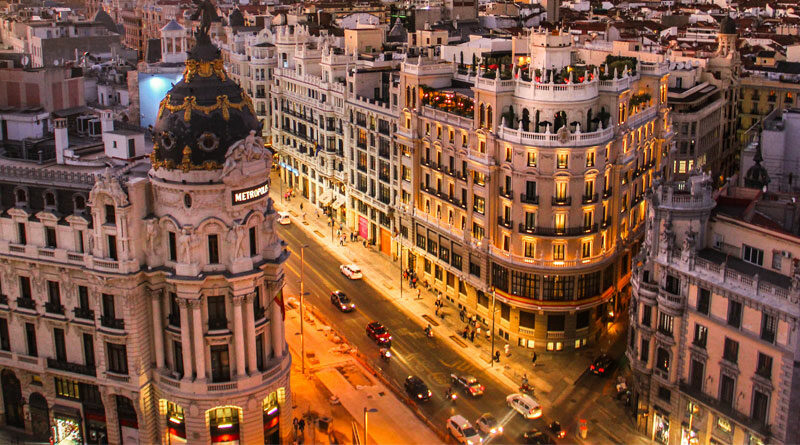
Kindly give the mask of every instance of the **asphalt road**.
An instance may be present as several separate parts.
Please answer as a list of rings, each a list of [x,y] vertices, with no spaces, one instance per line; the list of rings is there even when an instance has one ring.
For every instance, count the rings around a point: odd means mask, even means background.
[[[548,408],[552,401],[543,401],[543,418],[527,421],[508,407],[504,398],[510,393],[507,388],[463,358],[451,348],[452,340],[437,338],[429,339],[424,335],[423,326],[396,309],[394,304],[364,280],[350,281],[339,272],[339,265],[313,236],[308,236],[304,230],[293,225],[281,226],[279,234],[288,244],[292,254],[286,265],[287,280],[299,283],[300,265],[300,246],[306,244],[305,254],[304,283],[307,302],[313,304],[345,339],[365,355],[368,361],[401,391],[408,375],[420,376],[434,394],[429,401],[417,403],[417,407],[434,424],[443,429],[449,416],[460,414],[473,423],[485,412],[490,412],[504,425],[505,435],[501,438],[492,440],[491,443],[519,443],[522,433],[532,428],[543,430],[553,417],[565,425],[572,423],[601,395],[604,385],[607,391],[610,379],[584,374],[555,408]],[[473,399],[462,392],[455,403],[445,399],[445,392],[450,385],[450,373],[474,375],[486,388],[484,395]],[[366,336],[365,327],[369,321],[380,321],[393,336],[392,345],[393,356],[387,363],[378,356],[378,346]],[[356,312],[342,313],[330,303],[330,292],[337,289],[345,292],[356,305]]]

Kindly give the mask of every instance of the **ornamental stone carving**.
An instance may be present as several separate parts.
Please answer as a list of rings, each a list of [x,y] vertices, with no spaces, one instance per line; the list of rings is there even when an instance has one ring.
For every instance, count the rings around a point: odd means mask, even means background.
[[[95,202],[98,194],[106,194],[110,196],[118,206],[127,206],[129,203],[127,195],[122,188],[117,177],[112,176],[110,169],[106,168],[104,174],[96,177],[94,186],[89,195],[89,202],[93,205]]]

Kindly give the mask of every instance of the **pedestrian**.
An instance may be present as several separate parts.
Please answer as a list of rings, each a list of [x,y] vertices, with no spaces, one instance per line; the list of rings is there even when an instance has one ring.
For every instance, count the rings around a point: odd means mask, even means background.
[[[500,351],[496,351],[495,354],[495,358],[494,356],[495,362],[499,362],[500,360]]]
[[[479,325],[476,329],[477,333],[477,335],[480,339],[481,332],[481,329]]]
[[[504,352],[506,356],[510,356],[510,346],[509,344],[505,344],[504,347]]]
[[[363,247],[366,248],[367,248],[367,241],[365,238],[363,241]]]
[[[436,306],[435,311],[435,315],[438,316],[439,314],[439,308],[440,307]]]
[[[463,307],[459,313],[460,317],[460,319],[463,323],[464,321],[464,310]]]
[[[534,351],[532,358],[532,365],[534,368],[537,360],[537,353]]]
[[[294,433],[295,438],[297,438],[298,431],[299,427],[299,422],[297,417],[294,417],[293,421],[293,425]]]
[[[421,297],[421,290],[419,289],[417,289],[417,299],[420,299]]]
[[[416,276],[412,278],[412,280],[413,288],[417,288],[417,280]],[[418,296],[419,294],[419,289],[418,291]]]
[[[474,343],[475,333],[475,331],[473,330],[471,331],[470,332],[470,341]]]
[[[338,238],[340,239],[340,246],[344,246],[344,237],[343,237]]]
[[[491,339],[491,333],[489,329],[487,328],[485,331],[485,336],[487,341]]]
[[[407,280],[408,279],[408,275],[406,270],[403,270],[402,274],[403,280]]]
[[[298,423],[299,430],[301,435],[303,435],[304,431],[305,423],[304,419],[301,418]]]
[[[303,205],[301,202],[300,206],[300,210],[303,211]]]

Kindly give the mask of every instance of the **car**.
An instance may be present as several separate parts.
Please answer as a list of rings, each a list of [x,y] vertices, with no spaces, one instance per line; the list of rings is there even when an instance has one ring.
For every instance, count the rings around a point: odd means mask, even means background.
[[[523,433],[522,438],[523,443],[533,445],[555,445],[555,440],[551,437],[543,432],[536,429],[532,429]]]
[[[447,422],[447,429],[450,435],[454,437],[459,443],[469,444],[469,445],[482,443],[483,440],[475,429],[463,416],[456,415],[449,418]]]
[[[332,292],[331,293],[331,303],[338,308],[341,312],[350,312],[354,310],[356,306],[349,298],[346,294],[341,291],[337,290]]]
[[[484,413],[481,417],[477,419],[476,426],[479,431],[489,436],[497,436],[503,434],[503,426],[498,423],[496,418],[490,413]]]
[[[602,354],[594,360],[589,369],[593,374],[602,376],[606,374],[613,366],[614,362],[612,358],[606,354]]]
[[[540,404],[536,400],[529,396],[524,394],[515,393],[508,396],[506,399],[508,406],[518,412],[524,417],[528,419],[535,419],[542,416],[542,412]]]
[[[432,395],[432,393],[425,383],[417,376],[408,376],[405,381],[404,386],[406,391],[413,399],[421,401],[426,401],[430,399]]]
[[[482,395],[485,389],[485,388],[475,377],[471,376],[459,376],[455,374],[451,374],[451,381],[465,392],[469,394],[474,397]]]
[[[388,331],[381,323],[373,321],[367,325],[366,330],[366,334],[374,341],[381,346],[390,346],[392,338]]]
[[[562,428],[561,424],[557,421],[552,421],[548,426],[549,432],[556,438],[563,439],[566,435],[566,430]]]
[[[278,223],[282,225],[287,225],[291,224],[290,214],[287,212],[278,212]]]
[[[347,264],[345,265],[340,265],[340,271],[347,277],[352,280],[362,279],[363,275],[360,268],[354,264]]]

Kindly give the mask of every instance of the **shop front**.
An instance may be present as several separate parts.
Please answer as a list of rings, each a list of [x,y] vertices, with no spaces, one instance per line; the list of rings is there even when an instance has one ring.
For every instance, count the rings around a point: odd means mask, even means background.
[[[54,405],[52,409],[53,415],[53,439],[55,444],[64,445],[79,445],[84,443],[81,424],[82,422],[80,411],[78,409],[61,405]]]
[[[212,443],[223,445],[238,445],[240,437],[240,427],[239,423],[240,415],[240,409],[236,407],[220,407],[211,409],[208,413],[209,425],[209,431]]]
[[[181,406],[171,402],[167,402],[166,419],[166,423],[170,445],[181,445],[186,443],[186,436],[185,417],[183,408]]]
[[[668,415],[664,414],[660,412],[656,411],[654,414],[653,435],[653,440],[657,443],[666,445],[669,443],[670,425],[669,419]]]
[[[105,412],[102,408],[98,409],[84,405],[84,412],[86,436],[86,443],[90,445],[101,445],[107,443],[107,432]]]
[[[392,249],[391,246],[391,239],[392,239],[390,231],[381,227],[380,230],[380,252],[387,256],[391,256]]]
[[[369,222],[364,216],[358,215],[358,234],[360,238],[367,240],[369,239]]]
[[[263,402],[263,423],[264,445],[277,444],[281,442],[280,435],[280,424],[279,420],[280,412],[280,408],[278,402],[277,393],[273,392]]]

